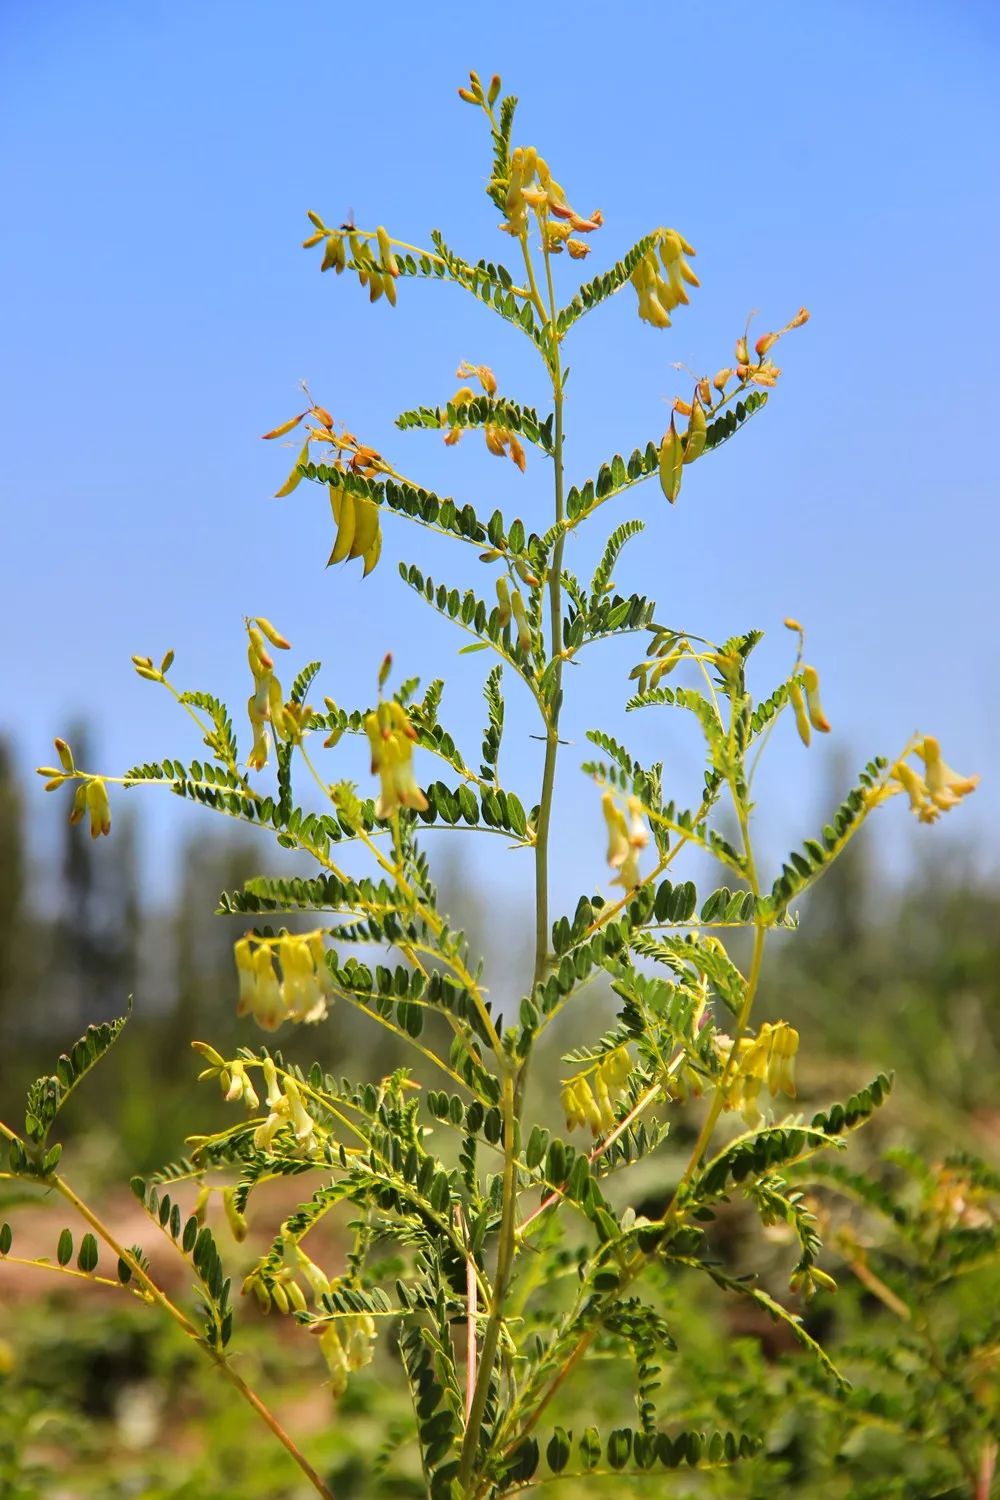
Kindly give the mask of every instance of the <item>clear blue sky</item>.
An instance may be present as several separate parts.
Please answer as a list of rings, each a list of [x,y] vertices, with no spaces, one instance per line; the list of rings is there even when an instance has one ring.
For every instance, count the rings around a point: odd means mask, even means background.
[[[506,391],[541,404],[545,394],[527,342],[448,286],[402,284],[397,310],[369,305],[350,278],[319,277],[317,259],[299,250],[308,206],[422,242],[435,225],[468,257],[510,255],[483,190],[489,150],[479,117],[455,97],[468,67],[499,72],[523,100],[515,138],[540,146],[576,204],[606,214],[586,276],[657,223],[675,224],[696,244],[702,287],[666,334],[639,324],[630,290],[585,320],[571,346],[570,478],[661,433],[669,400],[683,387],[672,360],[710,371],[726,362],[751,307],[762,331],[808,303],[813,322],[781,347],[785,377],[767,412],[736,441],[692,469],[673,512],[652,484],[618,506],[649,524],[618,582],[652,581],[662,618],[717,637],[754,624],[768,629],[756,685],[767,690],[788,661],[787,612],[804,619],[838,741],[858,759],[897,748],[915,728],[937,731],[953,765],[985,774],[973,801],[922,840],[971,838],[991,864],[1000,828],[997,589],[1000,530],[991,429],[998,350],[998,10],[988,2],[567,5],[442,6],[7,0],[0,15],[0,124],[6,181],[0,204],[4,296],[0,471],[5,639],[0,724],[26,767],[49,758],[51,736],[83,713],[98,726],[101,769],[199,749],[165,695],[132,675],[129,653],[177,649],[177,681],[220,691],[239,710],[247,695],[241,614],[263,612],[327,669],[321,686],[345,704],[367,701],[378,660],[391,647],[404,671],[453,678],[444,716],[477,755],[485,656],[455,657],[460,638],[398,584],[394,560],[411,557],[451,583],[485,582],[468,550],[388,523],[385,563],[364,585],[355,569],[324,572],[331,530],[323,491],[303,485],[289,501],[270,500],[290,456],[257,436],[296,409],[301,377],[337,416],[429,486],[540,525],[548,510],[547,474],[539,457],[524,477],[485,455],[476,436],[447,451],[436,435],[394,433],[396,411],[449,396],[459,358],[490,362]],[[812,832],[825,804],[829,749],[807,754],[783,732],[761,790],[768,847]],[[572,769],[583,753],[571,748],[560,774],[559,891],[605,879],[595,796]],[[573,681],[567,732],[576,739],[599,717],[620,728],[631,650],[600,646]],[[663,755],[682,799],[693,785],[694,746],[665,711],[626,724],[636,749]],[[177,834],[209,818],[151,791],[150,882],[171,869]],[[509,776],[534,801],[537,749],[512,704]],[[902,806],[886,810],[889,843],[911,848]],[[66,812],[34,790],[32,806],[49,826]],[[567,297],[579,267],[561,266]]]

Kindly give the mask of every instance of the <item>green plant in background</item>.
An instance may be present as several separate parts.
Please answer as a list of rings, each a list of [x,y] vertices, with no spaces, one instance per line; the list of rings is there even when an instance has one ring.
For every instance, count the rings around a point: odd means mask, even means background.
[[[467,758],[440,718],[444,682],[391,684],[391,657],[379,672],[376,702],[350,708],[307,701],[321,666],[312,660],[283,689],[275,660],[291,646],[265,617],[248,620],[250,754],[241,754],[229,708],[211,693],[174,687],[171,658],[133,657],[139,675],[167,688],[200,729],[208,759],[150,761],[115,779],[82,770],[62,740],[47,785],[74,787],[72,814],[98,836],[111,830],[110,785],[156,784],[272,834],[314,865],[309,877],[258,877],[222,896],[221,909],[253,920],[235,947],[239,1010],[268,1031],[323,1022],[334,1005],[350,1005],[414,1051],[414,1066],[378,1079],[345,1080],[261,1046],[226,1056],[198,1039],[204,1072],[240,1114],[226,1131],[188,1136],[188,1155],[132,1187],[154,1224],[191,1266],[201,1305],[189,1314],[161,1289],[141,1246],[126,1247],[62,1176],[51,1132],[64,1101],[118,1037],[123,1021],[94,1028],[30,1092],[23,1132],[6,1127],[10,1177],[57,1192],[87,1224],[81,1242],[66,1228],[46,1269],[119,1287],[169,1315],[280,1439],[318,1494],[333,1491],[231,1360],[237,1300],[205,1207],[219,1194],[235,1242],[245,1239],[248,1211],[280,1177],[310,1179],[242,1284],[259,1307],[313,1334],[335,1398],[370,1360],[379,1335],[391,1345],[410,1394],[424,1489],[430,1497],[495,1497],[557,1477],[588,1483],[685,1467],[723,1484],[729,1466],[767,1475],[752,1381],[735,1410],[722,1379],[698,1401],[699,1425],[683,1426],[658,1377],[677,1344],[676,1289],[702,1280],[772,1316],[813,1360],[812,1388],[850,1425],[872,1418],[796,1311],[720,1259],[712,1240],[720,1209],[741,1196],[765,1225],[783,1225],[799,1245],[790,1290],[805,1299],[834,1285],[819,1263],[821,1214],[803,1189],[832,1182],[884,1207],[878,1182],[824,1165],[887,1098],[887,1075],[809,1118],[793,1111],[798,1032],[785,1021],[754,1020],[766,942],[884,800],[903,793],[920,821],[932,822],[974,789],[977,779],[953,772],[931,735],[911,740],[894,760],[871,760],[827,825],[772,876],[760,869],[752,841],[753,771],[778,718],[790,709],[802,741],[829,729],[799,623],[786,621],[799,646],[786,679],[755,699],[747,679],[758,630],[717,643],[659,618],[651,598],[616,593],[612,572],[642,521],[619,518],[623,495],[651,477],[673,505],[690,470],[762,409],[781,374],[771,358],[778,339],[808,321],[803,309],[778,332],[737,339],[733,365],[692,381],[662,436],[575,485],[565,482],[565,343],[576,321],[631,284],[642,320],[662,330],[698,284],[682,234],[658,228],[559,306],[555,257],[585,258],[602,215],[579,215],[535,148],[511,146],[516,101],[474,76],[460,95],[486,117],[495,155],[488,190],[519,260],[516,273],[491,261],[466,262],[433,233],[431,249],[310,215],[323,270],[353,273],[374,303],[411,278],[452,281],[533,343],[551,384],[552,410],[542,414],[502,394],[490,366],[462,363],[452,400],[402,413],[397,427],[440,430],[449,445],[479,428],[491,453],[525,471],[527,446],[552,467],[552,509],[533,526],[428,492],[313,402],[267,438],[302,430],[304,441],[280,496],[307,480],[327,487],[336,534],[330,560],[376,567],[387,513],[474,548],[481,584],[459,591],[403,564],[403,581],[491,655],[481,756]],[[694,790],[664,785],[662,764],[644,765],[600,726],[588,732],[597,757],[583,765],[603,813],[614,897],[586,891],[570,913],[549,911],[549,848],[566,672],[597,640],[642,635],[629,710],[675,708],[694,718],[704,742],[705,774]],[[499,1015],[482,969],[438,902],[423,833],[461,825],[532,853],[535,871],[533,962],[518,1009]],[[953,1401],[940,1436],[946,1468],[985,1495],[992,1480],[988,1344],[968,1342],[970,1406]],[[910,1314],[920,1399],[954,1384],[955,1345],[942,1350],[928,1331],[939,1249],[923,1210],[889,1209],[927,1292]],[[521,796],[500,777],[505,673],[532,702],[544,751],[538,795]],[[540,1038],[572,1006],[576,1044],[560,1080],[565,1136],[532,1119],[528,1077]],[[629,1192],[629,1171],[660,1148],[683,1100],[702,1100],[700,1122],[683,1165],[653,1205]],[[632,1368],[631,1402],[603,1433],[590,1419],[584,1359],[599,1355]],[[947,1276],[997,1255],[996,1180],[967,1162],[977,1199],[974,1254],[948,1250]],[[566,541],[609,505],[612,530],[586,583],[565,565]],[[366,739],[379,792],[373,800],[339,774],[337,746],[346,735]],[[309,1235],[329,1216],[346,1223],[350,1247],[338,1268],[313,1259]],[[609,979],[618,1007],[611,1029],[596,1035],[586,988]],[[678,865],[693,854],[721,868],[718,888],[700,894]],[[854,1247],[849,1266],[904,1302]],[[745,932],[751,941],[745,963],[727,940]],[[3,1226],[0,1253],[15,1260],[11,1227]],[[273,758],[273,790],[255,780]],[[568,1395],[583,1418],[564,1426]]]

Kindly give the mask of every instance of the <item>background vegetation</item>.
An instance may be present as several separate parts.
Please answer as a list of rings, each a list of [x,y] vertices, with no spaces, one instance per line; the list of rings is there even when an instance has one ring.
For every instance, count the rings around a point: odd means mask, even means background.
[[[234,1037],[231,920],[212,915],[216,896],[253,869],[253,844],[238,838],[208,854],[192,843],[168,909],[144,910],[137,901],[134,864],[142,829],[119,827],[114,860],[68,825],[58,854],[35,848],[20,816],[21,790],[5,752],[0,759],[0,1111],[15,1108],[28,1081],[51,1064],[53,1044],[121,1011],[127,993],[138,996],[135,1025],[102,1065],[103,1088],[82,1089],[72,1105],[70,1160],[112,1219],[125,1226],[138,1208],[110,1186],[177,1153],[179,1105],[193,1096],[197,1060],[186,1047],[189,1036]],[[1000,1165],[1000,890],[975,877],[956,848],[891,884],[873,867],[864,833],[804,909],[802,930],[772,952],[762,991],[762,1015],[783,1016],[826,1043],[821,1094],[807,1062],[800,1083],[805,1111],[850,1092],[886,1066],[897,1069],[896,1092],[850,1149],[849,1166],[898,1179],[908,1150],[922,1150],[934,1166],[964,1147]],[[730,1471],[673,1477],[670,1494],[733,1497],[970,1495],[945,1445],[949,1398],[962,1405],[969,1392],[938,1383],[924,1433],[892,1425],[914,1406],[913,1371],[892,1366],[909,1333],[884,1297],[886,1284],[917,1288],[914,1270],[874,1218],[820,1202],[839,1292],[814,1299],[807,1322],[855,1382],[854,1394],[839,1405],[814,1383],[810,1363],[763,1314],[687,1286],[668,1314],[686,1351],[683,1365],[665,1362],[660,1405],[687,1426],[732,1424],[760,1431],[764,1455]],[[88,1289],[82,1297],[58,1278],[7,1266],[0,1287],[0,1495],[15,1500],[142,1496],[187,1500],[292,1497],[302,1492],[289,1461],[176,1334],[146,1309]],[[394,1449],[411,1416],[374,1368],[356,1377],[336,1408],[316,1386],[320,1367],[297,1341],[254,1329],[241,1358],[275,1395],[276,1411],[308,1445],[338,1497],[362,1497],[372,1452],[382,1450],[378,1495],[419,1496],[422,1480],[397,1462]],[[985,1342],[1000,1299],[1000,1274],[989,1266],[933,1292],[934,1336]],[[732,1272],[764,1264],[763,1285],[783,1297],[794,1250],[783,1230],[759,1231],[756,1214],[732,1203],[718,1235]],[[327,1067],[379,1076],[401,1061],[392,1048],[344,1011],[307,1042]],[[484,918],[468,906],[460,867],[438,868],[448,907],[496,966],[517,912]],[[612,1426],[629,1383],[595,1355],[585,1393],[595,1421]],[[647,1186],[654,1203],[693,1136],[682,1117]],[[852,1343],[861,1334],[885,1339],[886,1366],[852,1363]],[[44,1207],[17,1230],[36,1254],[51,1253]],[[965,1372],[986,1401],[997,1384],[994,1363]],[[210,1090],[198,1099],[202,1118],[227,1118]],[[251,1237],[229,1257],[249,1264],[264,1246]],[[943,1191],[940,1176],[913,1189],[919,1198]],[[709,1384],[724,1394],[709,1407],[699,1393]]]

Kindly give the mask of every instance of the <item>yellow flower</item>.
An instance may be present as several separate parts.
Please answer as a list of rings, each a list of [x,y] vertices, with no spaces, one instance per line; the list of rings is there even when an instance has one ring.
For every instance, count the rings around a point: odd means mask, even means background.
[[[641,802],[635,795],[628,798],[629,822],[617,803],[612,792],[608,791],[602,795],[602,810],[608,833],[607,862],[617,873],[611,884],[622,886],[626,890],[633,890],[641,881],[637,853],[648,845],[649,835]]]
[[[942,760],[938,739],[928,735],[915,752],[924,761],[926,787],[931,800],[936,807],[945,811],[957,805],[963,797],[974,791],[980,780],[980,776],[965,777],[956,772]]]
[[[413,742],[417,736],[402,705],[394,701],[380,703],[378,708],[367,715],[364,722],[372,753],[371,771],[380,775],[381,790],[375,806],[375,815],[380,819],[388,819],[402,807],[422,811],[428,807],[427,799],[415,780],[412,763]]]
[[[908,796],[910,809],[922,823],[933,823],[945,812],[958,805],[963,798],[973,792],[981,779],[978,775],[968,777],[956,772],[943,760],[938,739],[927,735],[913,750],[925,766],[923,776],[903,759],[895,764],[885,785],[869,794],[868,801],[871,806],[903,791]]]

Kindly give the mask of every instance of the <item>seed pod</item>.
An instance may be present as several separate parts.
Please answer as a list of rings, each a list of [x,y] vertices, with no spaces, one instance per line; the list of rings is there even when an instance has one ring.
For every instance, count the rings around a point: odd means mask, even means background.
[[[672,505],[676,500],[681,487],[683,456],[683,446],[672,415],[669,428],[662,441],[659,451],[659,475],[662,491]]]
[[[704,452],[707,438],[707,421],[705,412],[699,400],[695,397],[691,417],[686,435],[683,458],[683,463],[691,463]]]

